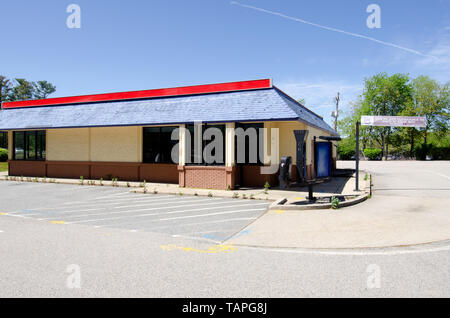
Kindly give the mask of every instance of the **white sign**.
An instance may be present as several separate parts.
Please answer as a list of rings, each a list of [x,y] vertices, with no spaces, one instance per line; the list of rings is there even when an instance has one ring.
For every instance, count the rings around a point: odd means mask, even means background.
[[[405,127],[426,127],[427,123],[426,117],[421,117],[399,116],[361,116],[361,125],[366,126],[384,126]]]

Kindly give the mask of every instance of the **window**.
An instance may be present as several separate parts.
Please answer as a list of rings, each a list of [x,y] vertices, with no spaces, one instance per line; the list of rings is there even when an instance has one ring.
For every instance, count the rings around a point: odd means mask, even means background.
[[[172,140],[172,134],[175,129],[178,129],[178,127],[152,127],[148,128],[143,128],[143,163],[174,163],[172,160],[171,155],[173,147],[178,144],[178,140]]]
[[[46,131],[26,131],[24,132],[14,132],[13,137],[14,160],[45,160],[46,156]]]
[[[236,123],[235,128],[235,160],[237,164],[246,165],[264,165],[263,161],[264,139],[261,131],[261,135],[259,130],[264,128],[264,123],[250,123],[246,124],[242,123]]]
[[[196,161],[195,154],[195,141],[194,143],[195,136],[194,131],[196,126],[191,124],[192,125],[186,125],[187,132],[185,132],[190,134],[190,150],[191,148],[190,161],[188,157],[186,161],[187,165],[202,165],[221,166],[225,165],[225,151],[226,147],[225,145],[226,135],[225,130],[226,124],[202,124],[202,139],[201,148],[199,152],[197,160]],[[205,148],[213,141],[218,147],[222,146],[219,149],[215,147],[211,150],[211,158],[205,158],[204,155]],[[220,131],[220,140],[216,140],[216,133]],[[219,130],[210,130],[206,135],[205,133],[208,128],[214,128]],[[212,137],[209,139],[205,140],[205,136]],[[207,149],[208,155],[210,148]],[[188,138],[186,138],[187,143]]]
[[[2,148],[7,149],[8,147],[8,133],[6,132],[0,132],[0,148]]]

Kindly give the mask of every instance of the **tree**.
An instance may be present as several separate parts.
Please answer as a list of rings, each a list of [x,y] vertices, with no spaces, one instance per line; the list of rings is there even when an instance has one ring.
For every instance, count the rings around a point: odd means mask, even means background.
[[[363,92],[362,107],[365,111],[368,111],[370,115],[385,116],[396,116],[405,109],[405,106],[412,102],[413,88],[408,75],[404,74],[396,74],[389,76],[385,73],[381,73],[365,80],[365,87]],[[381,145],[382,155],[385,158],[388,154],[390,139],[392,133],[398,131],[398,128],[384,127],[374,127],[372,129],[373,135]]]
[[[16,85],[12,88],[11,95],[11,100],[28,100],[33,98],[34,96],[34,87],[33,83],[21,78],[16,78],[15,81],[16,81]]]
[[[56,91],[56,87],[50,83],[46,81],[38,81],[36,82],[28,81],[25,79],[20,78],[16,78],[13,82],[4,76],[0,76],[0,102],[9,101],[13,101],[35,99],[44,99]]]
[[[442,85],[426,76],[420,76],[413,81],[414,91],[414,99],[413,97],[415,113],[419,116],[423,116],[427,118],[427,126],[423,131],[424,143],[427,144],[427,134],[430,129],[436,132],[444,133],[448,130],[449,120],[449,84]]]
[[[11,90],[11,84],[10,80],[5,77],[0,75],[0,102],[7,101],[8,101],[10,96]]]
[[[50,83],[46,81],[39,81],[35,83],[33,83],[34,89],[34,96],[32,96],[36,99],[44,99],[56,91],[56,87]]]

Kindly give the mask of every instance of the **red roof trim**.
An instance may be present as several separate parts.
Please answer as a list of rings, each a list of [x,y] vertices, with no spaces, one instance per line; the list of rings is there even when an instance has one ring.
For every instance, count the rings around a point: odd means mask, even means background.
[[[148,98],[167,97],[202,94],[226,92],[261,89],[272,88],[272,81],[269,79],[262,79],[260,80],[256,80],[226,83],[179,87],[125,92],[89,95],[68,97],[55,98],[9,102],[3,102],[3,109],[43,106],[62,105],[109,101],[140,99]]]

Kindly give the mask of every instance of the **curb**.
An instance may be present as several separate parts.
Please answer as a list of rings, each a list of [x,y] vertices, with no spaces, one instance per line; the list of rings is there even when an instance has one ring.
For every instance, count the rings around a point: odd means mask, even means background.
[[[269,206],[269,210],[278,210],[299,211],[310,210],[329,209],[333,208],[331,203],[322,204],[298,205],[289,204],[285,205],[288,200],[287,198],[283,198],[276,201]],[[360,171],[365,173],[369,176],[365,182],[365,186],[362,194],[355,198],[351,200],[345,201],[339,204],[339,208],[347,207],[355,205],[363,202],[368,199],[371,192],[371,182],[372,178],[370,174],[364,171]]]

